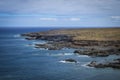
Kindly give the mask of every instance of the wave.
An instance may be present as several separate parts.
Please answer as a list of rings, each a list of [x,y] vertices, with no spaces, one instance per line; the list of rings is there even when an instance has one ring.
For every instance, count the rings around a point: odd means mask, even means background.
[[[34,47],[33,49],[45,50],[49,50],[48,49],[42,48],[36,48]],[[34,45],[33,44],[33,46],[34,46]]]
[[[45,44],[47,42],[41,41],[37,42],[33,42],[33,44]]]
[[[78,57],[88,57],[90,56],[84,55],[78,55]]]
[[[63,54],[50,54],[50,53],[47,55],[52,56],[63,56]]]
[[[73,53],[63,53],[63,55],[73,55]]]
[[[17,34],[12,37],[20,37],[20,34]]]
[[[78,62],[71,62],[63,60],[59,61],[61,63],[75,63],[79,64],[81,62],[76,61]]]
[[[62,60],[58,62],[64,63],[68,63],[66,61]]]
[[[57,54],[48,54],[51,56],[69,56],[74,54],[72,53],[61,53]]]
[[[87,63],[81,65],[82,67],[89,68],[94,68],[92,67],[86,66],[91,62],[87,62]]]
[[[63,63],[76,63],[74,62],[70,62],[62,60],[58,62]],[[77,63],[78,63],[78,62],[77,61]]]

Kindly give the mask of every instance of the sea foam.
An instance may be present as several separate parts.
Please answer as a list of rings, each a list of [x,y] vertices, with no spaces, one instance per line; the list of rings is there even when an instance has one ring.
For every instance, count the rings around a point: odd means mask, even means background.
[[[17,34],[12,37],[21,37],[19,36],[21,35]]]

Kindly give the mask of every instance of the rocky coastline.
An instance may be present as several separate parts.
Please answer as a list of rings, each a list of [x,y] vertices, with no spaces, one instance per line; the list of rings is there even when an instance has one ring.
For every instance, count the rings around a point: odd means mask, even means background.
[[[50,50],[59,50],[63,48],[73,48],[75,49],[74,54],[85,55],[87,55],[93,57],[106,57],[110,55],[120,55],[120,39],[118,38],[117,37],[115,41],[114,39],[112,40],[91,40],[93,39],[89,40],[79,39],[75,39],[76,36],[78,36],[78,35],[74,35],[70,33],[65,33],[67,32],[62,33],[61,30],[54,30],[56,31],[52,30],[54,31],[40,32],[28,33],[22,34],[20,35],[25,37],[25,39],[30,40],[43,40],[48,41],[44,44],[38,44],[40,43],[35,44],[35,48],[42,48]],[[101,66],[101,64],[93,65],[91,65],[95,62],[91,62],[88,66],[96,67]],[[107,64],[102,64],[102,66],[106,66],[104,67],[108,66],[108,64],[106,65]],[[109,63],[109,65],[111,65],[114,63]],[[118,63],[119,65],[120,67],[120,63]],[[79,36],[81,35],[80,33]]]
[[[25,36],[25,39],[30,40],[44,40],[48,42],[44,44],[35,44],[35,48],[42,48],[50,50],[59,50],[63,48],[72,48],[77,49],[74,52],[75,54],[86,55],[94,57],[96,56],[101,57],[105,57],[113,54],[120,55],[120,42],[119,40],[115,41],[105,41],[89,40],[73,40],[73,37],[75,36],[65,35],[55,35],[57,34],[51,35],[47,34],[33,33],[29,33],[25,34],[22,34],[22,36]]]
[[[113,60],[113,61],[102,63],[98,63],[95,61],[90,62],[87,66],[98,68],[111,68],[120,69],[120,58],[116,59]]]

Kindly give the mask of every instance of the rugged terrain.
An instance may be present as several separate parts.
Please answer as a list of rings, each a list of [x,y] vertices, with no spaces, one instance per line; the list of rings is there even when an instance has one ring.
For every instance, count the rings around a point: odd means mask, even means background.
[[[21,34],[21,36],[23,36],[28,40],[43,40],[48,41],[44,44],[35,44],[35,47],[38,48],[44,48],[50,50],[59,50],[63,48],[74,48],[75,50],[74,52],[75,54],[86,55],[93,57],[105,57],[111,55],[120,55],[120,28],[91,28],[89,29],[64,29],[52,30],[44,32],[37,32]]]

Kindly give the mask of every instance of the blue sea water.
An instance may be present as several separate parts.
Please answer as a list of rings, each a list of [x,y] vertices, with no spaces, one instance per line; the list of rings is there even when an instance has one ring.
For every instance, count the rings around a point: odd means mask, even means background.
[[[52,28],[1,28],[0,31],[0,80],[120,80],[120,70],[116,69],[109,68],[99,69],[87,67],[86,64],[93,60],[100,61],[104,61],[104,59],[111,60],[111,59],[120,57],[120,56],[116,56],[114,55],[107,57],[96,57],[94,58],[86,56],[78,55],[73,54],[74,49],[68,49],[56,50],[52,50],[38,49],[34,48],[34,44],[37,43],[43,43],[46,41],[35,40],[31,40],[29,41],[24,39],[24,37],[21,37],[20,34],[23,33],[40,31],[44,31],[54,29]],[[65,63],[61,61],[68,58],[71,58],[76,59],[79,63],[76,64],[72,63]]]

